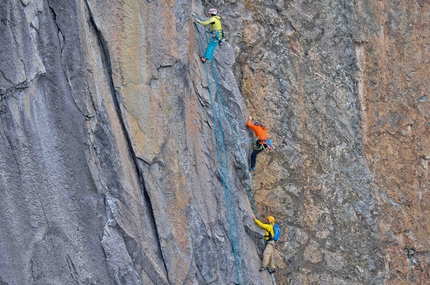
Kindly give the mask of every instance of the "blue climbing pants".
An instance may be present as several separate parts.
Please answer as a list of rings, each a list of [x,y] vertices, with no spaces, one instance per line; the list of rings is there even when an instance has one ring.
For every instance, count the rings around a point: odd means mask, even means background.
[[[207,60],[211,60],[213,57],[214,52],[216,48],[219,43],[218,38],[220,38],[220,31],[215,31],[216,37],[211,37],[209,42],[204,56]]]

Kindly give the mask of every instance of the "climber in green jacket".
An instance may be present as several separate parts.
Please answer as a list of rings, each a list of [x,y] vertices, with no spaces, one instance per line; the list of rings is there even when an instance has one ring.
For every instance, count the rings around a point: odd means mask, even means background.
[[[266,242],[266,246],[263,255],[262,266],[259,271],[263,271],[267,269],[270,274],[276,272],[274,259],[275,249],[274,232],[274,228],[275,220],[273,216],[267,216],[266,223],[259,221],[254,214],[253,218],[254,222],[260,227],[266,231],[264,238]]]
[[[219,43],[223,38],[222,28],[221,17],[217,15],[218,13],[216,9],[212,8],[213,9],[209,9],[208,13],[210,17],[210,19],[203,21],[196,19],[197,22],[203,25],[210,25],[211,27],[212,32],[212,36],[209,42],[205,53],[203,57],[202,55],[200,58],[203,63],[213,58],[213,55],[216,48]]]

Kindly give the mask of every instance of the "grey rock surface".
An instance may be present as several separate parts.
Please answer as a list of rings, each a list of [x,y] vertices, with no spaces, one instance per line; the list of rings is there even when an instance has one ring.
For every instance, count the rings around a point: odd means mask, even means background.
[[[362,0],[354,2],[332,0],[236,1],[26,0],[2,0],[0,10],[0,284],[371,284],[423,284],[430,273],[428,231],[428,165],[430,145],[428,139],[428,92],[429,71],[420,64],[428,61],[428,4],[424,1],[382,1]],[[278,268],[274,275],[258,272],[263,249],[262,232],[251,220],[253,212],[263,218],[273,214],[283,230],[276,257]],[[207,36],[202,26],[192,22],[192,11],[203,16],[210,6],[220,10],[228,41],[216,49],[214,61],[202,65],[198,56],[204,52]],[[247,164],[254,137],[244,124],[250,115],[266,124],[276,148],[258,155],[257,170],[250,175]]]

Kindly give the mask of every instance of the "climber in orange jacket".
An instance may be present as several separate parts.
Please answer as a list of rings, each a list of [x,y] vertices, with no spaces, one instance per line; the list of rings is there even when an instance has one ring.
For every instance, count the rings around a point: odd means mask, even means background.
[[[268,135],[266,131],[266,126],[262,125],[259,121],[252,122],[252,117],[249,117],[248,121],[247,122],[247,127],[253,130],[254,131],[256,136],[257,136],[257,140],[253,151],[251,155],[251,165],[249,170],[252,171],[255,169],[256,159],[257,155],[269,146],[267,146]]]
[[[266,246],[263,253],[262,266],[259,271],[263,271],[267,269],[267,271],[271,274],[275,272],[276,268],[274,260],[275,249],[274,244],[275,246],[274,235],[274,226],[275,220],[273,216],[267,216],[266,223],[259,221],[254,214],[253,219],[255,223],[266,231],[264,238],[266,242]]]

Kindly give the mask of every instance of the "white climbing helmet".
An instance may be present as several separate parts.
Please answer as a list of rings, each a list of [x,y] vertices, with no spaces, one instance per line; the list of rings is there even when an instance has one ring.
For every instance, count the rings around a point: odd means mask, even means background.
[[[217,10],[213,8],[212,8],[210,9],[209,9],[208,13],[212,15],[217,15]]]

